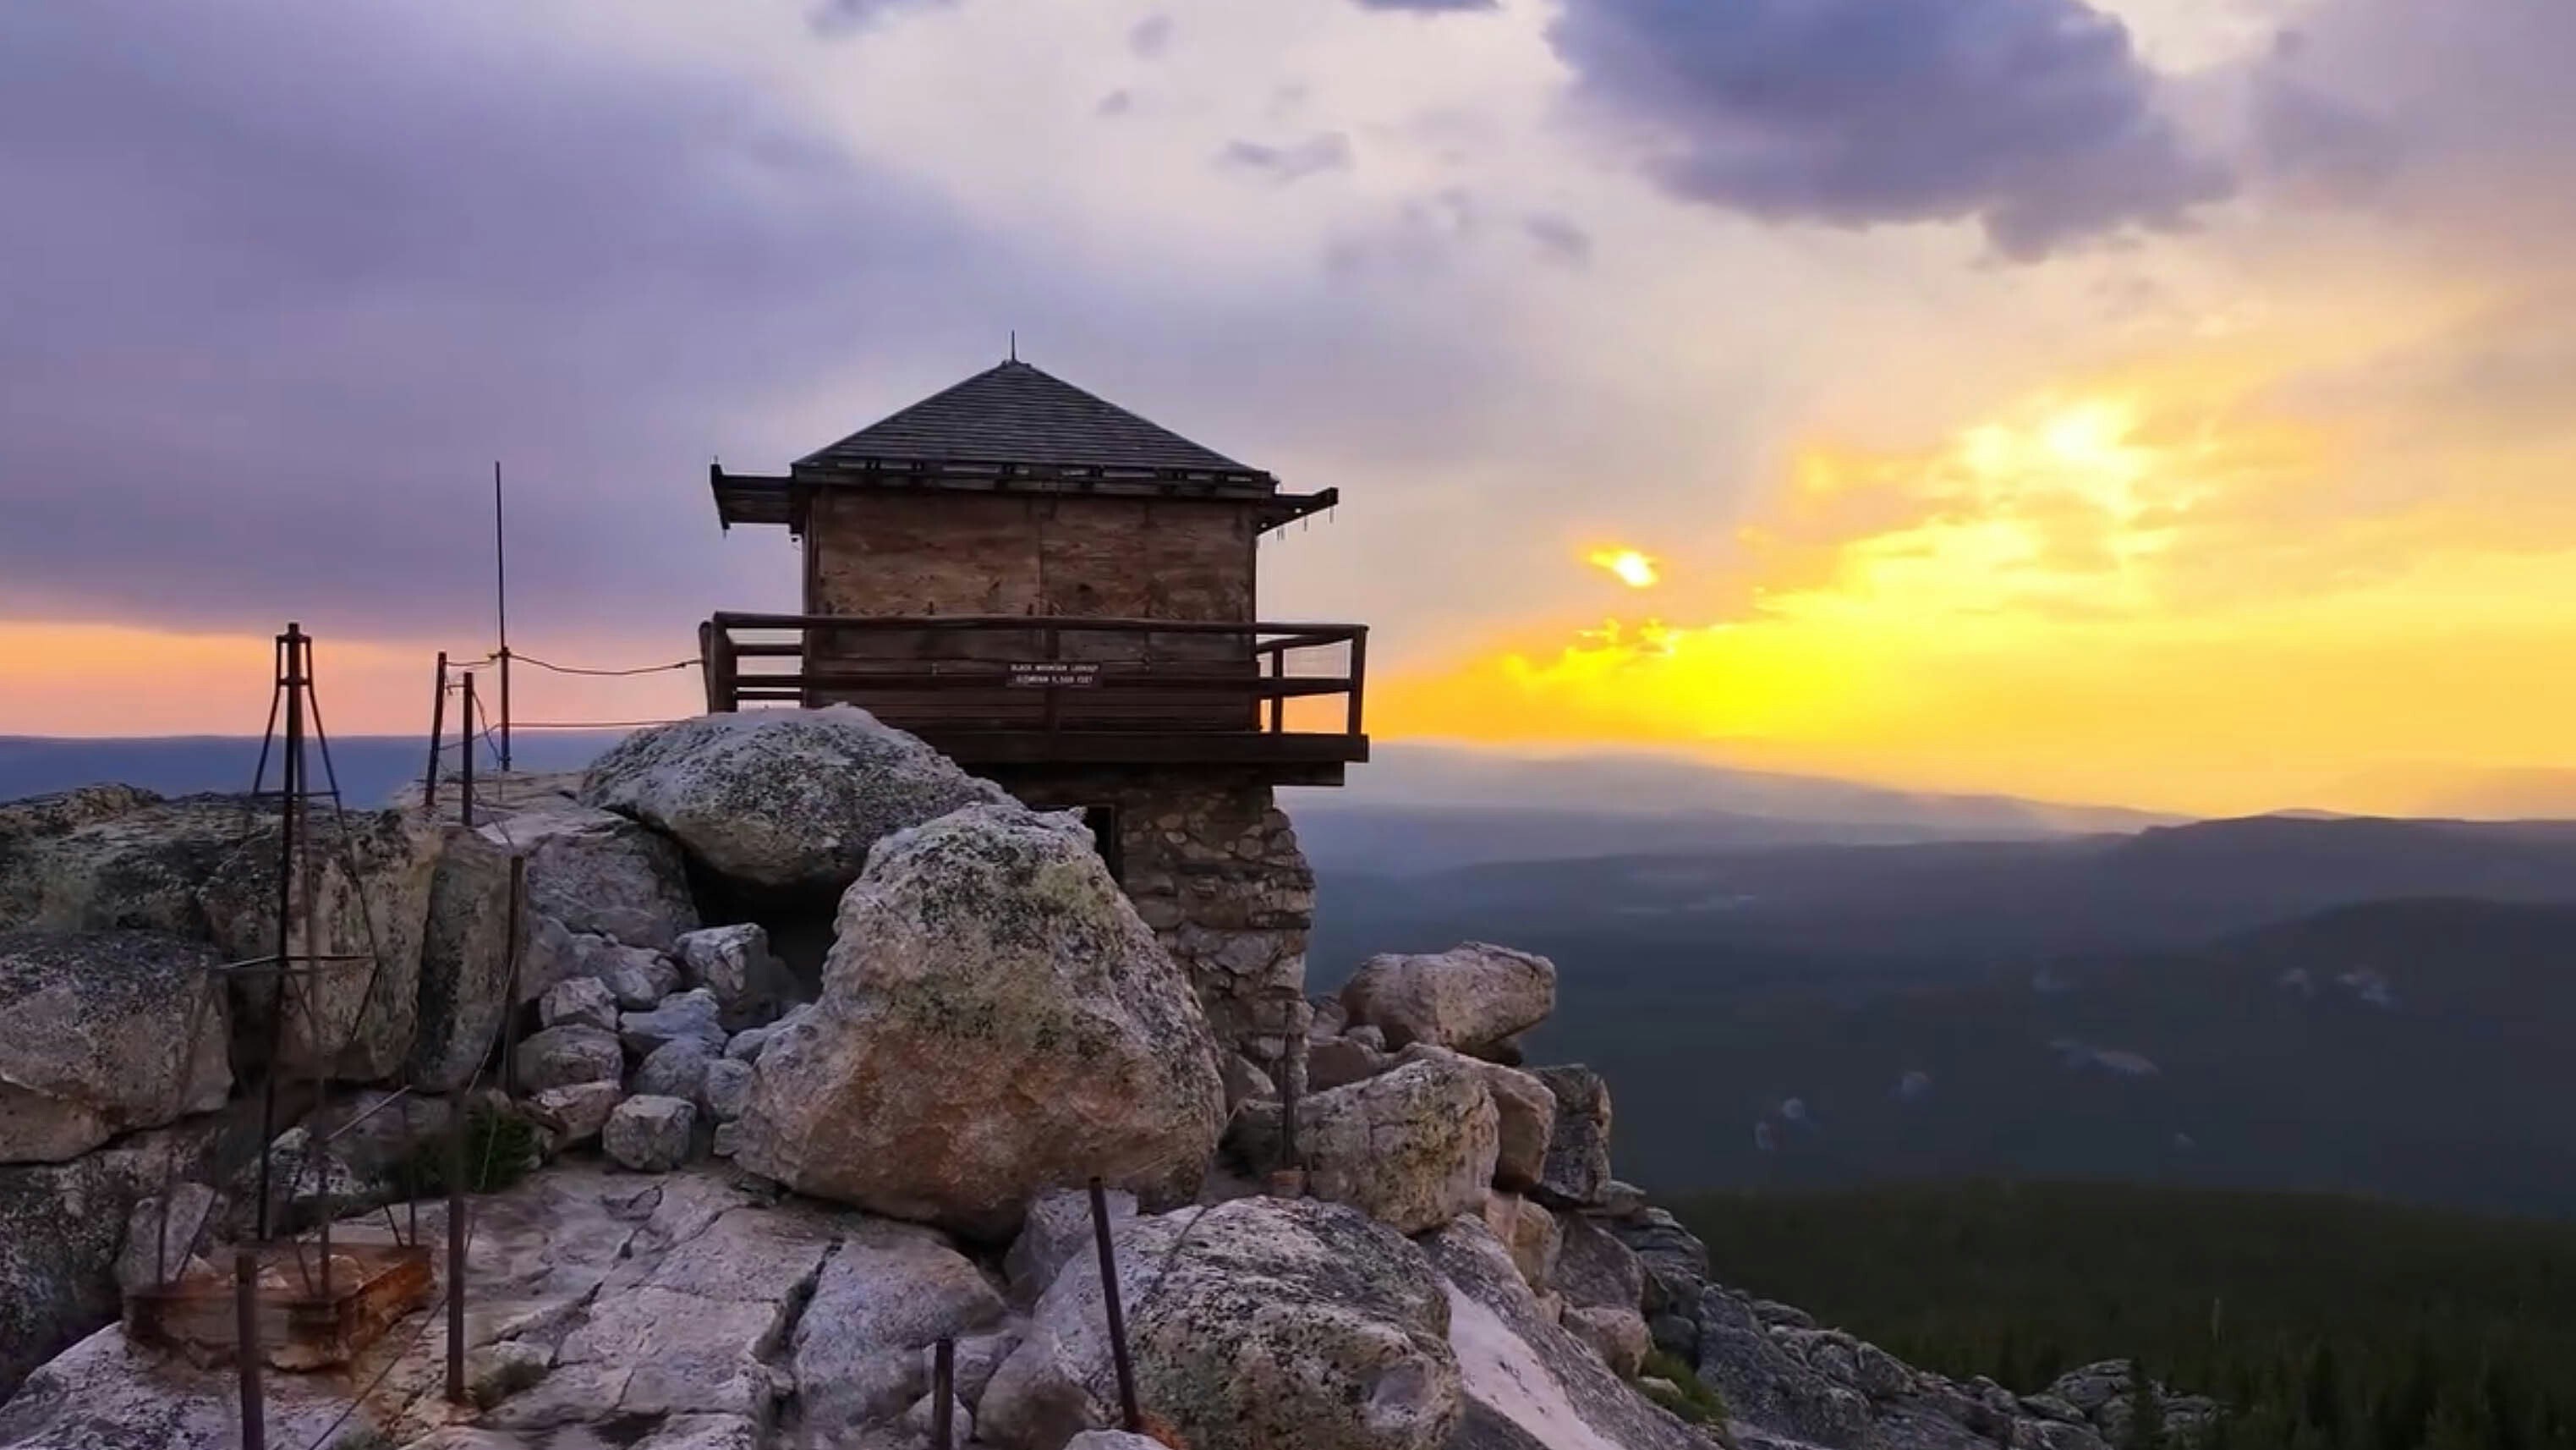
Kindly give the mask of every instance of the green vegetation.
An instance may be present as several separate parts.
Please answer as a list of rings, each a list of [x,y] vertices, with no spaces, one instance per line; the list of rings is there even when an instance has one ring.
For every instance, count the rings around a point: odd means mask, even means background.
[[[1727,1417],[1726,1405],[1718,1391],[1699,1380],[1690,1365],[1662,1349],[1651,1349],[1643,1362],[1640,1371],[1640,1380],[1661,1380],[1675,1387],[1670,1393],[1655,1385],[1640,1385],[1642,1392],[1660,1406],[1686,1422],[1696,1424],[1725,1424]]]
[[[538,1165],[541,1156],[536,1127],[521,1116],[480,1104],[469,1111],[465,1126],[466,1191],[473,1193],[489,1193],[506,1189]],[[433,1197],[446,1193],[449,1135],[443,1132],[419,1142],[406,1161],[394,1169],[394,1182],[412,1184],[412,1192],[419,1197]]]
[[[1679,1201],[1674,1210],[1708,1245],[1717,1279],[1798,1306],[1928,1368],[1959,1377],[1983,1374],[2026,1394],[2077,1364],[2137,1356],[2160,1381],[2233,1407],[2216,1445],[2233,1450],[2576,1450],[2576,1225],[2494,1218],[2330,1197],[2101,1184],[1965,1183],[1795,1194],[1711,1194]]]

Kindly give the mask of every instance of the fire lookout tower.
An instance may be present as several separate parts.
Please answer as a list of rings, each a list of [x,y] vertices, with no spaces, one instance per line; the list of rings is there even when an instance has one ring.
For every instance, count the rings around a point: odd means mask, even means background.
[[[1258,621],[1256,545],[1264,533],[1332,506],[1338,493],[1286,494],[1273,475],[1234,461],[1014,359],[971,377],[795,462],[783,477],[710,472],[721,523],[785,526],[802,544],[803,614],[718,613],[700,628],[708,709],[855,703],[1038,806],[1083,809],[1131,900],[1193,976],[1220,1036],[1259,1061],[1283,1057],[1302,1028],[1303,954],[1312,911],[1312,877],[1272,796],[1275,785],[1340,785],[1347,765],[1368,759],[1362,716],[1366,631],[1362,625]]]

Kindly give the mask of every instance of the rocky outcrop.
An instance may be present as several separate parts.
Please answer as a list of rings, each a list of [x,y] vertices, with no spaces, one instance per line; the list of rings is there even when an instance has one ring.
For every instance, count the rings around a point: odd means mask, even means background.
[[[1448,1299],[1447,1337],[1460,1374],[1467,1409],[1460,1437],[1449,1442],[1453,1450],[1610,1450],[1708,1450],[1708,1442],[1622,1382],[1582,1340],[1552,1321],[1499,1242],[1472,1218],[1444,1228],[1422,1240]]]
[[[527,856],[527,891],[531,909],[573,933],[603,936],[629,946],[668,952],[679,936],[700,926],[681,851],[669,840],[620,815],[579,805],[546,803],[478,828],[492,844]]]
[[[789,1362],[797,1381],[800,1430],[819,1443],[840,1443],[866,1425],[898,1419],[932,1389],[928,1347],[944,1335],[962,1338],[999,1326],[1006,1314],[1002,1300],[977,1267],[935,1231],[912,1225],[870,1222],[851,1232],[825,1267],[789,1345]]]
[[[286,980],[278,1060],[288,1071],[365,1082],[397,1077],[410,1055],[417,1023],[423,943],[442,838],[426,819],[394,812],[313,811],[303,823],[295,907],[303,929],[289,948],[313,967]],[[210,939],[236,961],[273,956],[279,944],[280,827],[274,817],[261,817],[254,834],[209,877],[200,893]],[[278,978],[251,972],[235,979],[234,1005],[256,1032],[277,999]]]
[[[1075,821],[1012,807],[974,806],[883,842],[842,902],[820,1002],[764,1044],[737,1145],[739,1163],[801,1191],[990,1238],[1009,1235],[1036,1191],[1100,1176],[1150,1202],[1182,1201],[1195,1191],[1215,1144],[1225,1109],[1214,1044],[1187,981],[1133,913]]]
[[[0,1163],[58,1162],[90,1150],[116,1135],[222,1107],[230,1088],[229,1035],[218,953],[208,946],[156,933],[121,931],[76,936],[33,932],[0,934]]]
[[[199,939],[208,938],[207,916],[198,899],[200,888],[233,853],[260,833],[263,816],[273,825],[275,805],[240,796],[208,795],[162,800],[120,787],[92,787],[13,805],[5,832],[0,832],[0,929],[36,929],[66,932],[148,930]]]
[[[671,995],[650,1011],[621,1013],[618,1034],[629,1052],[644,1057],[674,1041],[693,1041],[704,1045],[712,1052],[720,1053],[728,1039],[714,995],[701,988]]]
[[[0,1167],[0,1401],[7,1401],[22,1379],[68,1345],[117,1317],[120,1308],[117,1264],[134,1204],[162,1189],[165,1177],[202,1178],[207,1162],[208,1136],[189,1127],[141,1134],[64,1163]],[[0,1446],[14,1443],[0,1431]]]
[[[1384,954],[1369,958],[1342,990],[1341,999],[1352,1023],[1379,1028],[1391,1049],[1421,1041],[1482,1057],[1509,1056],[1506,1044],[1553,1013],[1557,971],[1546,958],[1480,942],[1470,942],[1436,954]]]
[[[633,734],[593,763],[582,788],[583,801],[641,820],[679,841],[699,864],[726,881],[753,891],[813,895],[838,892],[859,877],[874,843],[887,836],[969,805],[1008,803],[999,787],[974,777],[911,735],[884,725],[858,707],[838,705],[812,710],[769,710],[704,716]]]
[[[478,832],[446,827],[429,888],[420,956],[417,1024],[409,1062],[414,1081],[434,1091],[453,1091],[469,1082],[498,1042],[505,1014],[513,1008],[509,853]],[[523,910],[518,944],[519,1001],[536,996],[527,979],[541,970],[529,951],[535,913]]]
[[[1306,1200],[1253,1198],[1129,1221],[1117,1231],[1117,1252],[1140,1407],[1165,1440],[1201,1450],[1257,1450],[1293,1444],[1303,1450],[1427,1450],[1447,1444],[1461,1413],[1457,1363],[1449,1344],[1449,1299],[1419,1248],[1352,1208]],[[1103,1288],[1093,1272],[1065,1272],[1038,1302],[1027,1338],[996,1374],[977,1412],[984,1438],[1016,1450],[1055,1450],[1080,1432],[1115,1424],[1117,1396],[1103,1325]]]
[[[630,946],[606,936],[593,933],[569,934],[563,973],[564,980],[591,979],[605,985],[621,1009],[648,1012],[680,988],[684,976],[677,963],[664,952],[651,948]]]
[[[1582,1065],[1541,1068],[1533,1074],[1555,1098],[1555,1111],[1542,1171],[1534,1192],[1542,1201],[1561,1207],[1600,1205],[1611,1181],[1609,1155],[1611,1104],[1607,1084],[1599,1074]]]
[[[547,1028],[528,1037],[517,1046],[516,1074],[521,1091],[536,1093],[577,1084],[596,1082],[618,1083],[624,1076],[625,1054],[617,1035],[596,1028],[566,1025]]]

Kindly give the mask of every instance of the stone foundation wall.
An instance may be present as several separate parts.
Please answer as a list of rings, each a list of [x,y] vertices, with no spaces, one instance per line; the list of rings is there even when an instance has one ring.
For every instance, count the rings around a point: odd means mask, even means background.
[[[1313,920],[1314,877],[1270,785],[1256,776],[1218,771],[1101,771],[993,774],[1028,805],[1051,809],[1112,805],[1118,812],[1123,887],[1139,914],[1191,976],[1218,1040],[1266,1068],[1287,1058],[1304,1033],[1309,1010],[1304,995],[1305,954]]]

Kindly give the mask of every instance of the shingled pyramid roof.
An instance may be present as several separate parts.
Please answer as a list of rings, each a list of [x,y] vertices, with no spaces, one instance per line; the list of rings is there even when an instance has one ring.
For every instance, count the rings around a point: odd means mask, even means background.
[[[962,381],[798,461],[796,470],[858,470],[963,464],[1219,478],[1227,482],[1273,482],[1267,474],[1212,451],[1021,361],[1011,360]]]

